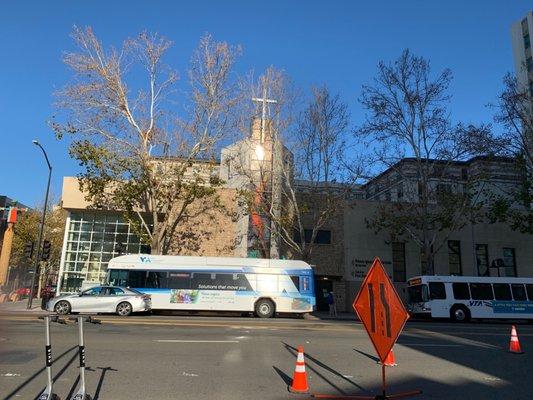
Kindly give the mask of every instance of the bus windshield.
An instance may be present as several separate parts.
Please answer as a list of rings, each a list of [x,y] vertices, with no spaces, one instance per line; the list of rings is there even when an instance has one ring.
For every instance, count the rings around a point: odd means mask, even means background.
[[[429,298],[427,285],[423,284],[419,285],[411,286],[407,288],[408,294],[408,299],[410,303],[427,302]]]

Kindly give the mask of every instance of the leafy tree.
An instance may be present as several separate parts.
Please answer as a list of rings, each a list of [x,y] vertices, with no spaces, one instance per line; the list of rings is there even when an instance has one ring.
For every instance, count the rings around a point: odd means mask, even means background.
[[[15,227],[10,264],[13,268],[10,274],[10,281],[12,282],[27,279],[26,274],[33,265],[38,252],[38,234],[40,227],[42,215],[42,211],[34,210],[30,210],[20,213]],[[56,207],[51,210],[47,211],[43,240],[48,240],[51,244],[50,256],[46,263],[41,264],[43,268],[41,272],[43,282],[53,279],[57,276],[59,269],[64,236],[66,217],[66,212],[59,207]],[[25,252],[26,243],[33,242],[34,247],[32,259],[27,259]]]
[[[83,166],[83,172],[79,174],[80,186],[95,208],[121,209],[149,244],[153,254],[167,254],[176,236],[184,236],[179,227],[186,221],[193,221],[198,216],[218,211],[222,208],[216,191],[221,183],[216,173],[213,156],[217,146],[233,129],[232,109],[236,101],[236,89],[232,79],[232,68],[240,50],[223,42],[215,42],[209,34],[203,37],[193,55],[188,73],[190,89],[185,97],[176,96],[178,74],[162,61],[172,42],[156,34],[142,33],[135,38],[126,40],[119,50],[112,48],[106,50],[91,28],[75,28],[72,35],[78,51],[65,54],[64,62],[74,74],[74,80],[58,93],[58,106],[64,114],[64,121],[54,120],[52,124],[58,138],[68,135],[73,138],[69,153]],[[191,240],[180,240],[192,245]],[[181,100],[183,107],[175,106]]]

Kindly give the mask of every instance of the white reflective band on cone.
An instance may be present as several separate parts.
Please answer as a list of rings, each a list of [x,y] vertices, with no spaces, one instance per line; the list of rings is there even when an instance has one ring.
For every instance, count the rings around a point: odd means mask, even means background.
[[[305,365],[296,365],[295,372],[297,372],[301,373],[305,372]]]
[[[297,360],[297,362],[304,362],[304,357],[303,353],[298,353]]]

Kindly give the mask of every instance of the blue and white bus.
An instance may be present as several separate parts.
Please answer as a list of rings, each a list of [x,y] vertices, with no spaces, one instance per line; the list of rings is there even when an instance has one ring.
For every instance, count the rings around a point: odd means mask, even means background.
[[[533,278],[499,277],[438,276],[418,276],[408,280],[408,309],[412,314],[434,318],[448,318],[460,322],[472,319],[533,319]]]
[[[153,310],[186,310],[254,312],[258,317],[269,318],[278,313],[307,313],[313,311],[315,305],[313,272],[311,266],[303,261],[244,258],[201,257],[146,255],[122,255],[112,259],[108,265],[108,283],[112,285],[131,287],[151,296]]]

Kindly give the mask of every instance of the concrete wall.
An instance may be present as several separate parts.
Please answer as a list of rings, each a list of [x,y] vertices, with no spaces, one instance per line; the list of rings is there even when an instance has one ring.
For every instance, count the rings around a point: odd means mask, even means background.
[[[365,219],[371,218],[380,203],[361,200],[355,203],[353,207],[346,208],[344,214],[344,278],[346,282],[346,304],[351,304],[374,257],[379,256],[391,278],[393,274],[392,263],[392,249],[390,236],[384,231],[377,233],[366,227]],[[473,227],[474,243],[488,245],[489,264],[494,259],[503,258],[503,247],[515,248],[517,271],[517,275],[521,277],[533,277],[533,236],[513,231],[503,224],[478,224]],[[467,226],[461,230],[450,234],[446,240],[459,240],[461,248],[461,260],[463,275],[468,276],[478,276],[477,267],[474,263],[473,254],[474,250],[472,238],[471,226]],[[405,254],[406,258],[406,275],[407,279],[421,274],[420,249],[413,241],[406,240]],[[437,275],[449,275],[449,258],[447,241],[436,254],[435,267]],[[405,294],[403,290],[407,285],[403,282],[394,282],[400,295],[404,298]]]

